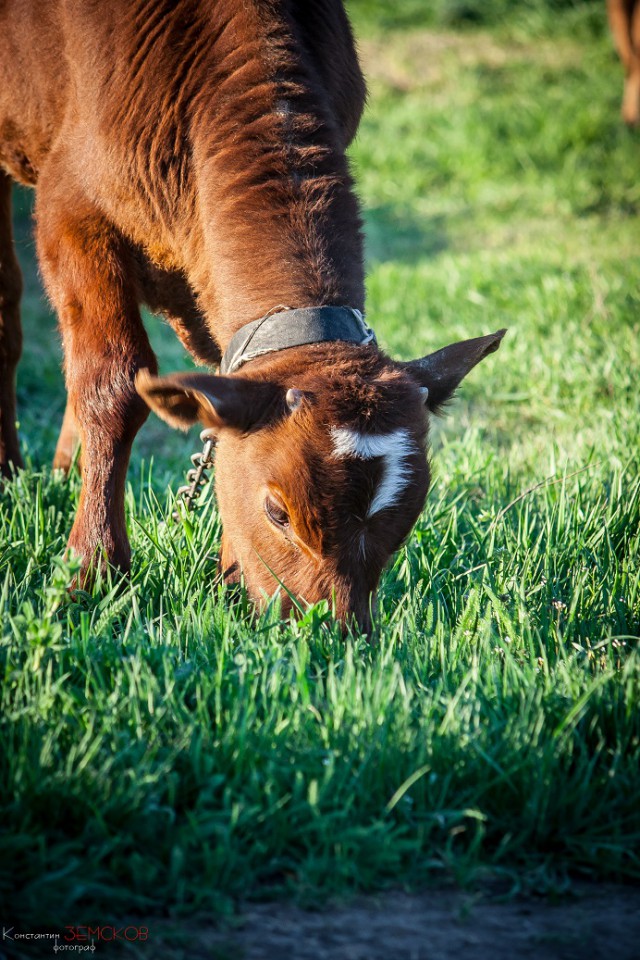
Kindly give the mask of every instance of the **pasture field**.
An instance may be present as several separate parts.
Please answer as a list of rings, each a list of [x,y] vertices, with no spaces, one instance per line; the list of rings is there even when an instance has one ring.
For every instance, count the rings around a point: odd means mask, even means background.
[[[138,916],[230,913],[238,898],[290,897],[304,904],[355,891],[501,878],[513,889],[564,890],[573,877],[628,881],[640,879],[640,479],[640,138],[618,122],[622,75],[605,30],[603,3],[482,22],[423,17],[421,6],[359,1],[352,6],[370,86],[370,104],[351,155],[365,212],[368,247],[368,317],[390,354],[406,360],[458,339],[509,327],[503,346],[472,373],[433,433],[434,482],[423,517],[383,579],[375,644],[355,635],[342,640],[325,605],[283,624],[275,604],[256,620],[243,600],[231,602],[215,577],[220,525],[210,491],[193,524],[171,523],[172,497],[198,444],[150,418],[135,447],[127,498],[134,562],[132,581],[68,599],[70,568],[61,559],[79,491],[79,479],[53,476],[50,465],[64,402],[56,324],[38,289],[27,195],[18,196],[16,223],[27,283],[24,305],[25,347],[19,380],[19,410],[27,470],[0,491],[0,920],[32,928]],[[148,325],[164,372],[190,365],[173,334],[151,317]]]

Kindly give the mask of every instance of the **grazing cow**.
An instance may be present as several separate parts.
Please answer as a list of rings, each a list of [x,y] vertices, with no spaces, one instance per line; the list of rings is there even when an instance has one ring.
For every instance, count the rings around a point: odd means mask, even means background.
[[[622,118],[628,126],[638,126],[640,122],[640,4],[635,0],[607,0],[607,10],[611,29],[616,47],[624,68],[625,74],[624,90],[622,104]]]
[[[81,582],[103,561],[125,570],[131,565],[124,510],[125,477],[133,439],[152,408],[171,425],[186,428],[200,420],[217,438],[216,490],[224,528],[220,562],[228,582],[243,577],[252,597],[272,594],[279,581],[304,600],[333,599],[338,617],[369,628],[370,601],[385,563],[409,533],[423,506],[430,480],[426,452],[428,413],[443,405],[469,370],[500,343],[503,332],[455,344],[415,362],[395,363],[380,351],[364,318],[364,277],[359,213],[345,153],[359,122],[366,92],[341,0],[1,0],[0,9],[0,328],[0,461],[5,475],[21,463],[15,429],[14,379],[20,348],[18,303],[21,283],[10,235],[10,177],[36,188],[36,247],[47,291],[57,310],[64,349],[68,402],[53,465],[68,470],[77,443],[82,449],[82,490],[68,548],[82,559]],[[220,375],[178,374],[160,377],[140,315],[141,302],[165,316],[191,354],[202,364],[221,367]]]

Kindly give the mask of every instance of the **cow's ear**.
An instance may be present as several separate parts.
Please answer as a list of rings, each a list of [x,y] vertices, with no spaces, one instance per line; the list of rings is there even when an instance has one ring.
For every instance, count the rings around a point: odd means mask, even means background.
[[[210,428],[229,428],[246,432],[264,421],[282,392],[280,388],[272,384],[242,378],[185,373],[176,373],[161,377],[152,376],[144,369],[136,376],[136,390],[154,412],[173,427],[186,430],[198,421]]]
[[[445,347],[425,357],[402,364],[403,368],[417,381],[420,386],[429,390],[425,395],[427,408],[435,411],[450,399],[463,378],[482,360],[489,354],[497,350],[506,331],[502,329],[491,335],[458,342]]]

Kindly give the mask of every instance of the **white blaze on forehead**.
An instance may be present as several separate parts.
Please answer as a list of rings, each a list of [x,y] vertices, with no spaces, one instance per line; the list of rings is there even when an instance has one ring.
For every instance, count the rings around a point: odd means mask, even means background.
[[[390,433],[382,435],[364,434],[352,429],[332,427],[331,432],[335,456],[339,458],[352,457],[365,460],[384,457],[384,468],[382,477],[368,510],[367,516],[370,517],[381,510],[393,505],[400,494],[408,485],[411,472],[407,461],[416,450],[416,446],[407,429],[400,428]]]

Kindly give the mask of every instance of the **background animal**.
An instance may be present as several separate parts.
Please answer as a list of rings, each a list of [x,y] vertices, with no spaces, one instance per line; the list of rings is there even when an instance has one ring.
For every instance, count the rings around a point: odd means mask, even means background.
[[[273,593],[279,583],[308,602],[333,598],[338,616],[368,626],[370,602],[385,563],[409,533],[422,508],[429,483],[426,412],[440,408],[472,367],[498,346],[503,333],[457,344],[414,363],[395,364],[380,351],[366,330],[357,340],[340,330],[308,343],[303,335],[309,308],[321,308],[343,327],[364,311],[364,274],[359,212],[344,151],[356,131],[364,101],[364,85],[346,15],[339,0],[309,5],[281,2],[220,0],[92,3],[82,0],[8,0],[0,10],[0,124],[2,287],[0,459],[4,473],[19,464],[13,384],[20,347],[18,304],[21,278],[10,243],[9,176],[36,188],[37,249],[46,288],[57,311],[64,348],[68,402],[53,465],[68,470],[76,444],[82,445],[82,491],[67,549],[81,559],[80,583],[87,584],[102,561],[126,571],[131,563],[123,500],[131,445],[151,406],[173,425],[187,427],[199,420],[218,435],[216,486],[223,524],[221,559],[226,580],[244,578],[254,598]],[[141,302],[164,314],[196,361],[215,366],[245,325],[269,314],[282,331],[301,330],[288,349],[266,352],[229,376],[153,378],[158,366],[139,312]]]
[[[637,126],[640,122],[640,4],[635,0],[607,0],[607,9],[609,21],[615,44],[625,71],[624,90],[622,102],[622,119],[630,126]]]

